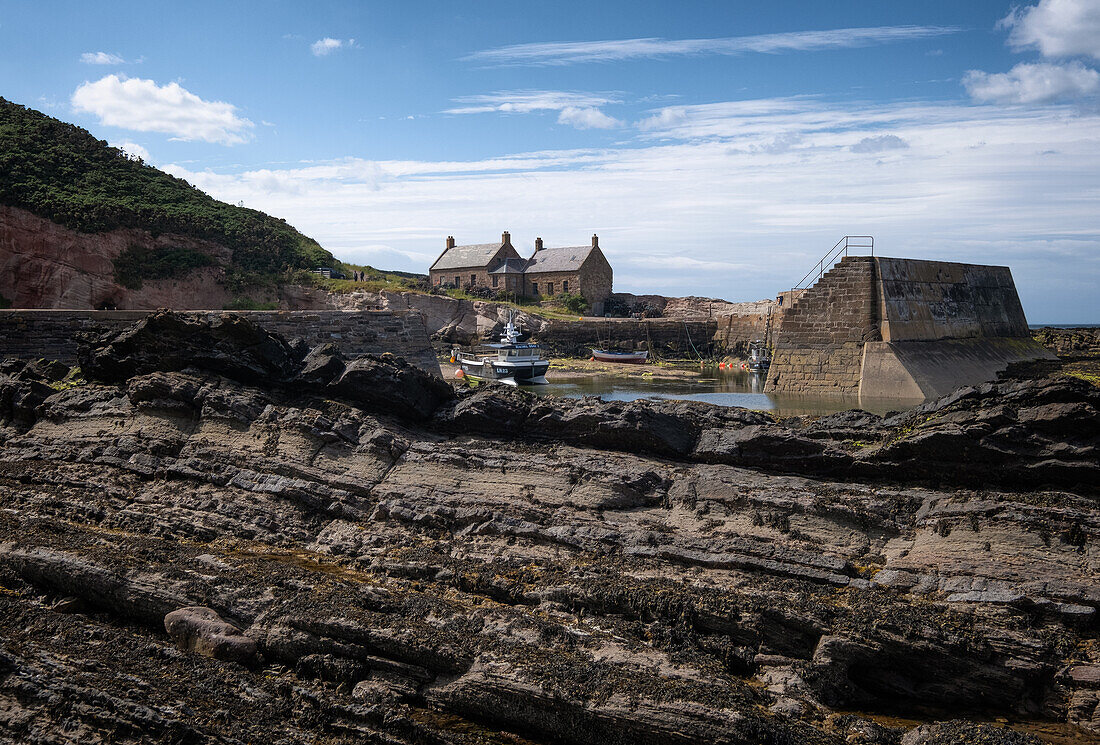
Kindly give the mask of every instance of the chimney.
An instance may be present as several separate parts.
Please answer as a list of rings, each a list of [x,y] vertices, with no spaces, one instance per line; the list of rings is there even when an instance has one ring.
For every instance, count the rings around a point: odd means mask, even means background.
[[[594,248],[598,248],[598,237],[596,234],[592,234],[592,247]]]
[[[453,236],[448,236],[446,239],[446,249],[450,249],[455,247],[455,240]]]
[[[507,230],[502,233],[502,244],[506,245],[510,245],[510,234]]]
[[[543,249],[543,240],[540,236],[535,239],[535,251],[537,252]]]

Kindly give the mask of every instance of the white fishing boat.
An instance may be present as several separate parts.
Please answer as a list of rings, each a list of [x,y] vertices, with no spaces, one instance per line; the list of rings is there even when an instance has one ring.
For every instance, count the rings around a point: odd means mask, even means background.
[[[464,376],[477,380],[495,380],[510,385],[547,384],[545,374],[549,366],[549,360],[541,356],[541,349],[538,344],[518,342],[519,333],[514,324],[514,316],[509,319],[499,344],[489,344],[484,346],[495,351],[488,355],[466,353],[456,347],[451,355],[459,366]]]

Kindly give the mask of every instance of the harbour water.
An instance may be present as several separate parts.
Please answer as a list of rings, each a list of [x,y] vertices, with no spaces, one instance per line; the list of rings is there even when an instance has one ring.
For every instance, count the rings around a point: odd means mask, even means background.
[[[763,393],[764,376],[743,371],[723,372],[714,370],[697,377],[679,378],[600,376],[559,377],[544,385],[525,388],[537,394],[576,397],[595,395],[602,399],[627,401],[644,398],[701,401],[718,405],[772,411],[780,415],[820,415],[861,408],[879,414],[911,408],[921,401],[861,401],[856,398],[778,396]]]

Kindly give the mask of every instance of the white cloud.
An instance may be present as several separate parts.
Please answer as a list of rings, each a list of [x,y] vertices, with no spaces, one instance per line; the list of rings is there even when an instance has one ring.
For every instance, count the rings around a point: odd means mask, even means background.
[[[1009,41],[1010,45],[1017,50],[1035,48],[1045,57],[1063,57],[1087,55],[1100,60],[1100,3],[1095,0],[1041,0],[1037,5],[1015,9],[999,24],[1012,29]]]
[[[112,146],[117,148],[123,152],[132,159],[140,159],[146,162],[150,161],[150,155],[147,149],[136,143],[128,141],[119,144],[112,144]]]
[[[621,121],[605,114],[597,108],[591,107],[566,107],[559,113],[558,122],[562,124],[567,124],[579,129],[606,129],[618,127],[622,125]]]
[[[81,55],[80,61],[85,64],[100,65],[118,65],[125,64],[125,59],[117,55],[100,51],[98,52],[86,52]]]
[[[876,136],[866,137],[850,147],[850,151],[858,153],[880,153],[888,150],[901,149],[905,149],[910,146],[905,140],[895,135],[889,134]]]
[[[772,54],[793,51],[813,51],[866,46],[939,36],[954,33],[957,29],[951,27],[906,25],[902,26],[858,28],[796,32],[722,38],[673,40],[654,38],[569,42],[555,42],[520,44],[478,51],[462,59],[469,61],[507,65],[559,65],[692,55],[740,55],[750,53],[765,53]]]
[[[644,292],[660,287],[669,294],[693,294],[741,300],[765,297],[799,279],[841,235],[871,233],[885,255],[1011,265],[1028,317],[1035,322],[1100,318],[1100,300],[1091,289],[1100,284],[1100,213],[1095,208],[1100,168],[1100,114],[1070,107],[1016,108],[917,102],[832,106],[808,99],[779,99],[677,107],[674,115],[653,114],[664,125],[617,147],[525,153],[477,161],[371,161],[352,159],[241,173],[192,172],[178,166],[166,169],[229,202],[241,201],[283,218],[342,257],[353,257],[366,246],[385,246],[410,257],[407,262],[380,267],[422,271],[436,258],[447,234],[469,243],[486,241],[508,228],[519,245],[529,246],[537,234],[551,245],[576,245],[595,232],[614,267],[617,290]],[[903,158],[883,158],[870,165],[866,154],[852,151],[864,140],[891,136],[910,144]],[[801,137],[797,149],[779,154],[765,147],[780,138]]]
[[[469,114],[495,112],[514,113],[534,113],[544,111],[559,111],[558,122],[580,129],[600,128],[604,129],[622,126],[622,122],[602,112],[599,107],[606,104],[620,103],[620,99],[610,94],[596,94],[576,92],[532,90],[500,91],[494,93],[456,98],[453,102],[466,105],[444,110],[449,114]]]
[[[988,73],[976,70],[968,71],[962,81],[971,97],[977,102],[1007,104],[1041,104],[1083,97],[1097,92],[1100,88],[1100,73],[1083,65],[1079,62],[1075,61],[1063,65],[1044,63],[1019,63],[1007,73]]]
[[[229,103],[204,100],[174,82],[161,86],[152,80],[109,75],[99,80],[82,84],[72,93],[71,102],[75,110],[95,114],[103,125],[133,130],[164,133],[181,140],[199,140],[227,145],[242,143],[249,139],[253,123],[237,114],[236,107]]]
[[[355,39],[348,39],[346,40],[326,37],[314,42],[310,47],[312,54],[319,57],[328,55],[339,50],[355,46]]]

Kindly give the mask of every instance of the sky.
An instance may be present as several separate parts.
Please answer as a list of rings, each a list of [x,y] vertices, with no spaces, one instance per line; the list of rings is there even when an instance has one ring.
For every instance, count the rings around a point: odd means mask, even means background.
[[[219,198],[282,217],[345,261],[424,273],[452,234],[459,244],[490,242],[506,230],[525,256],[538,235],[550,246],[588,244],[593,233],[613,266],[615,290],[745,300],[764,299],[793,286],[845,235],[873,235],[878,255],[1009,265],[1031,323],[1100,322],[1100,0],[857,2],[647,2],[643,0],[564,2],[212,2],[0,0],[0,96],[74,124]]]

